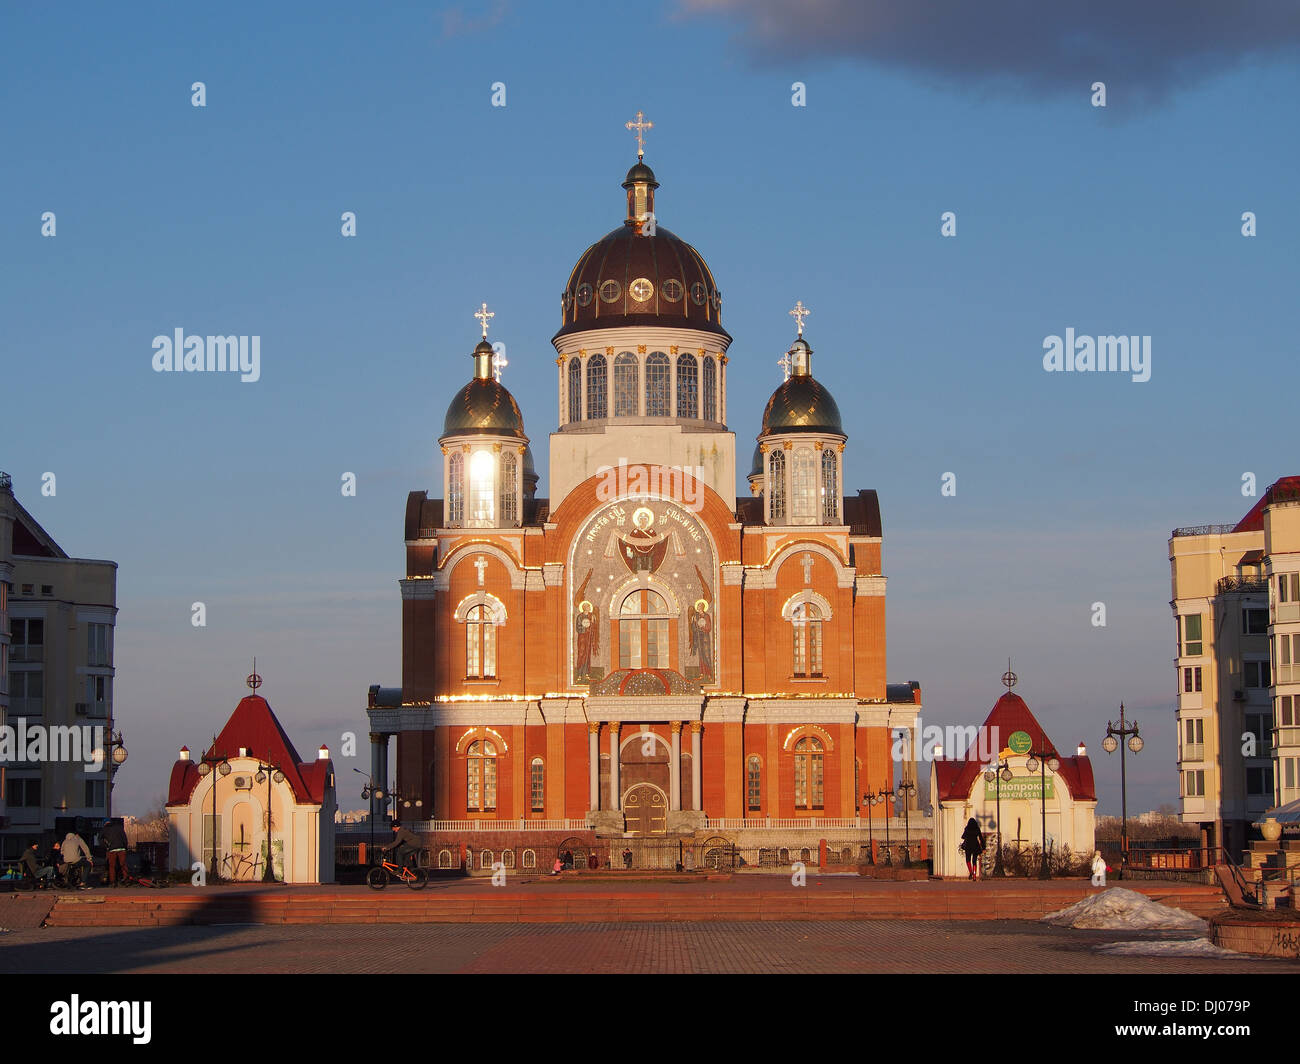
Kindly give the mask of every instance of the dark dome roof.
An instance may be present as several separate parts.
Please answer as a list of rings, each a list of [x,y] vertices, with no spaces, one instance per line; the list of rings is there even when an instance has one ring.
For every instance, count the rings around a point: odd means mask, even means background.
[[[765,474],[761,445],[756,443],[753,454],[750,473],[747,475],[750,478],[761,476]]]
[[[772,433],[807,431],[844,435],[838,406],[828,390],[808,374],[794,374],[773,392],[764,411],[760,436]]]
[[[475,377],[454,396],[448,407],[444,422],[443,437],[475,434],[509,436],[526,439],[521,412],[514,398],[506,388],[492,377],[482,378]]]
[[[535,462],[531,446],[527,445],[524,450],[523,459],[523,470],[522,475],[524,480],[532,479],[535,482],[538,478],[535,466]]]
[[[721,297],[710,269],[694,247],[659,225],[654,236],[640,235],[633,224],[624,224],[591,246],[579,259],[568,280],[563,295],[563,324],[556,337],[589,329],[639,325],[657,325],[701,330],[731,339],[719,321]],[[648,291],[634,291],[634,281],[649,281]],[[612,280],[616,285],[602,288]]]
[[[652,169],[642,161],[638,160],[628,171],[623,188],[638,181],[644,181],[656,187],[658,183]]]

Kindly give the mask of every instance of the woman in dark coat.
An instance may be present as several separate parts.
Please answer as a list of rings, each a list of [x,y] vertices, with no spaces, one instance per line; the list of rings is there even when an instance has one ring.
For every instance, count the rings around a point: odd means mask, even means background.
[[[960,849],[965,853],[969,879],[974,880],[978,879],[978,861],[985,848],[985,839],[975,818],[970,818],[963,833]]]

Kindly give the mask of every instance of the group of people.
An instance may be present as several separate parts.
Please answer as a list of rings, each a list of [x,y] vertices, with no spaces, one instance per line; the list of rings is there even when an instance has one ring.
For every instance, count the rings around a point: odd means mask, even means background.
[[[75,831],[69,831],[61,841],[55,841],[48,857],[42,856],[37,841],[32,841],[23,852],[20,860],[24,873],[39,886],[52,885],[57,873],[69,889],[90,889],[90,876],[93,866],[93,859],[90,847],[84,838]],[[101,828],[100,837],[106,851],[108,885],[116,887],[127,882],[126,854],[128,845],[124,829],[119,821],[109,821]]]

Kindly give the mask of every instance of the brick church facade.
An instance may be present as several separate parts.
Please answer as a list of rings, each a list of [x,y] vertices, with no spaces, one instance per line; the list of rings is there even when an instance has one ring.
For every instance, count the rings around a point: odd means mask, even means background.
[[[726,423],[730,336],[721,325],[721,292],[700,253],[656,222],[656,176],[640,159],[626,176],[626,220],[581,255],[562,292],[562,325],[554,337],[559,423],[549,440],[549,498],[538,498],[534,455],[517,403],[495,372],[485,304],[469,382],[452,397],[439,441],[445,497],[412,492],[405,513],[406,574],[401,581],[403,643],[401,688],[371,687],[369,698],[373,777],[428,834],[435,863],[459,865],[467,843],[492,838],[495,851],[549,864],[552,832],[596,852],[611,839],[743,840],[748,831],[798,847],[830,832],[851,845],[868,831],[862,794],[915,778],[915,766],[890,757],[896,733],[913,730],[921,703],[918,684],[887,684],[882,528],[875,491],[844,491],[844,427],[834,398],[815,376],[800,303],[784,381],[768,401],[748,477],[749,496],[737,498],[736,440]],[[389,741],[396,737],[396,781],[387,781]]]

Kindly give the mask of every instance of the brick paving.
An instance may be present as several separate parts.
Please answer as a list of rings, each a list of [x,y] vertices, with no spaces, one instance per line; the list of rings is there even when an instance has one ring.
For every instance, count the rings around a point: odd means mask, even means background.
[[[1223,959],[1108,956],[1093,952],[1093,946],[1110,942],[1195,936],[1058,929],[1027,921],[967,921],[861,920],[671,923],[342,925],[324,926],[205,926],[142,928],[44,928],[0,933],[0,973],[436,973],[606,974],[632,972],[675,974],[732,973],[1178,973],[1300,973],[1300,962],[1243,957]]]

